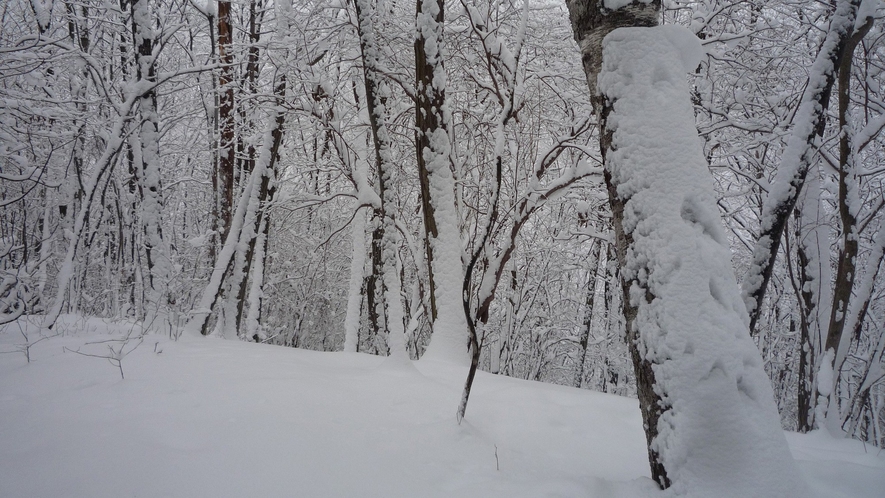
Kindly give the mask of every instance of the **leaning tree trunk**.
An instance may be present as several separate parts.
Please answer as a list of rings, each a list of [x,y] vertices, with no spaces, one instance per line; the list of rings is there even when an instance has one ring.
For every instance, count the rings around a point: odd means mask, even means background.
[[[222,290],[226,280],[233,272],[238,248],[248,247],[257,236],[255,229],[260,218],[260,200],[262,195],[267,195],[267,185],[272,172],[275,155],[281,139],[282,117],[282,109],[280,109],[276,119],[268,125],[256,165],[245,184],[231,221],[231,226],[221,250],[218,254],[214,269],[197,305],[191,312],[191,316],[185,328],[186,333],[193,335],[209,333],[209,319],[222,297]],[[232,328],[221,331],[231,338],[235,338]]]
[[[845,326],[856,274],[856,260],[858,255],[860,234],[857,222],[857,211],[860,207],[859,202],[855,197],[859,185],[855,166],[856,152],[852,142],[854,133],[849,122],[850,114],[850,88],[853,54],[856,47],[872,27],[873,19],[870,15],[865,21],[863,25],[847,39],[838,72],[838,115],[840,132],[838,177],[839,181],[838,206],[842,230],[841,246],[837,258],[837,268],[833,290],[833,302],[824,348],[824,352],[833,350],[833,365],[826,365],[821,368],[833,368],[833,386],[825,386],[823,390],[829,390],[829,403],[826,404],[828,425],[832,431],[841,431],[841,424],[837,392],[841,367],[847,353],[850,336],[845,336]]]
[[[696,37],[682,27],[656,27],[661,2],[643,3],[639,0],[612,11],[596,0],[570,0],[566,1],[600,126],[600,141],[615,232],[629,347],[633,361],[653,480],[663,488],[674,487],[678,493],[695,493],[701,496],[733,496],[749,485],[769,496],[800,496],[803,487],[781,431],[771,387],[759,353],[747,332],[748,317],[731,268],[730,252],[716,205],[707,165],[698,139],[686,76],[701,62],[702,50]]]
[[[274,112],[274,127],[264,139],[270,142],[269,150],[262,149],[259,159],[263,172],[257,196],[258,210],[252,224],[248,229],[248,242],[242,263],[242,268],[236,271],[232,289],[237,291],[235,328],[239,337],[244,335],[248,339],[253,339],[257,331],[260,312],[260,298],[264,284],[264,266],[265,246],[269,232],[269,208],[272,203],[276,190],[277,166],[285,121],[285,113],[283,107],[286,90],[286,80],[284,76],[280,76],[275,87],[276,108]],[[253,317],[250,327],[243,327],[243,321],[250,313]],[[247,283],[251,280],[253,288],[248,288]]]
[[[258,331],[261,301],[260,297],[263,292],[265,247],[269,230],[268,210],[276,190],[276,166],[283,137],[285,118],[284,104],[287,88],[285,73],[281,70],[274,79],[273,94],[275,100],[271,115],[273,119],[267,125],[257,158],[251,171],[230,222],[222,249],[217,256],[213,272],[197,307],[193,310],[185,330],[193,335],[209,333],[209,319],[218,302],[223,297],[226,280],[230,285],[230,316],[222,324],[222,334],[228,338],[234,338],[244,332],[251,338]],[[287,30],[285,26],[277,26],[276,36],[281,38]],[[282,3],[280,16],[284,19],[288,4]],[[249,290],[246,284],[251,273],[253,287]],[[288,59],[288,52],[284,51],[282,59]],[[244,319],[248,324],[241,330]]]
[[[813,145],[817,137],[822,136],[826,122],[826,113],[837,72],[844,54],[846,45],[852,36],[858,8],[862,0],[842,0],[837,3],[826,38],[809,72],[808,87],[804,93],[794,121],[794,126],[775,179],[763,204],[760,232],[754,250],[750,268],[743,281],[744,298],[750,313],[750,331],[754,331],[759,318],[767,286],[770,280],[787,221],[795,206],[805,182],[813,158],[815,154]]]
[[[120,115],[111,126],[112,133],[107,139],[104,150],[94,163],[92,172],[83,185],[84,195],[79,208],[75,216],[65,255],[57,275],[56,294],[52,305],[49,309],[42,325],[49,329],[53,328],[69,295],[69,286],[75,272],[75,261],[82,243],[81,239],[87,231],[88,218],[94,202],[99,192],[100,183],[105,174],[109,172],[117,161],[125,140],[122,134],[126,123],[131,117],[130,113],[137,99],[135,96],[131,96],[119,106]]]

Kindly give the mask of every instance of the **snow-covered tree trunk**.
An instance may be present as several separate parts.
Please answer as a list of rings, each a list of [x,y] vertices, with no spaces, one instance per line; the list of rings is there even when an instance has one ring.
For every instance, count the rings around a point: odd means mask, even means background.
[[[358,348],[360,321],[361,316],[362,294],[367,250],[366,243],[366,214],[361,206],[357,206],[352,225],[352,244],[351,271],[348,294],[347,310],[345,320],[345,331],[344,352],[357,352]]]
[[[369,252],[370,257],[370,270],[366,276],[365,281],[367,316],[369,324],[369,339],[371,344],[376,345],[376,340],[383,335],[386,329],[385,318],[383,288],[382,284],[384,268],[382,252],[383,227],[382,223],[383,215],[379,196],[379,203],[373,210],[371,216],[371,236]],[[377,352],[377,346],[374,346]]]
[[[416,0],[416,25],[414,46],[416,79],[415,106],[415,142],[422,211],[425,234],[425,245],[428,270],[428,280],[431,291],[429,295],[431,326],[438,315],[434,286],[432,238],[438,237],[435,212],[431,199],[429,173],[424,152],[426,147],[430,159],[440,152],[431,148],[431,136],[436,129],[446,130],[446,124],[442,117],[442,109],[445,104],[445,87],[437,88],[433,83],[435,69],[439,67],[442,76],[446,77],[439,51],[444,20],[444,1],[428,0],[429,9],[424,6],[425,0]],[[427,44],[431,51],[436,53],[436,58],[428,60]],[[445,78],[440,82],[445,84]]]
[[[445,96],[446,76],[442,55],[444,4],[443,0],[417,0],[415,49],[417,82],[416,87],[416,143],[427,247],[427,258],[430,276],[432,336],[424,357],[464,363],[468,362],[467,335],[467,323],[460,293],[464,278],[461,254],[461,236],[455,204],[455,186],[451,163],[451,148],[447,124],[448,120]]]
[[[621,270],[628,343],[633,361],[653,477],[661,487],[699,496],[743,496],[750,485],[756,496],[802,496],[803,488],[782,434],[770,384],[757,349],[748,334],[747,316],[730,263],[730,253],[718,213],[710,177],[695,126],[686,75],[700,63],[702,52],[696,36],[681,27],[657,27],[659,3],[568,0],[567,5],[601,127],[601,144]]]
[[[517,303],[518,299],[517,280],[517,272],[515,262],[512,269],[509,272],[509,287],[507,291],[507,301],[505,307],[505,318],[502,326],[491,345],[490,360],[490,372],[495,374],[512,375],[511,349],[514,332],[518,326],[518,319],[517,315],[518,311]]]
[[[751,265],[743,281],[744,298],[750,314],[750,331],[754,330],[761,312],[761,307],[779,249],[781,240],[787,221],[795,206],[814,156],[814,141],[823,133],[826,120],[826,113],[837,71],[845,51],[846,44],[852,35],[860,0],[838,0],[826,37],[809,72],[808,86],[793,120],[794,125],[775,178],[762,207],[761,229],[754,249]]]
[[[255,167],[246,183],[231,221],[231,226],[222,248],[217,257],[215,266],[198,304],[191,312],[191,317],[186,326],[186,332],[195,335],[200,334],[205,335],[209,333],[208,326],[209,318],[222,296],[221,291],[229,274],[233,273],[237,250],[250,246],[257,236],[256,227],[260,225],[262,195],[267,195],[266,191],[272,174],[273,158],[281,140],[281,117],[269,123],[264,135],[261,149]],[[233,326],[222,330],[223,335],[228,338],[236,338],[236,330]],[[280,107],[277,112],[283,114]]]
[[[827,312],[825,304],[828,300],[830,284],[829,249],[828,229],[821,218],[821,193],[819,175],[815,173],[809,178],[807,187],[800,198],[795,215],[797,251],[797,277],[796,290],[800,305],[800,324],[798,387],[797,400],[797,423],[799,432],[806,432],[814,429],[815,387],[816,363],[822,349],[823,338],[822,325],[826,323]]]
[[[573,387],[580,388],[583,386],[584,374],[584,370],[590,334],[593,322],[595,300],[598,275],[602,266],[602,258],[601,249],[604,242],[598,241],[593,241],[589,259],[595,267],[589,270],[585,294],[584,313],[582,321],[582,328],[579,343],[580,350],[576,364],[576,368]]]
[[[224,241],[232,225],[232,210],[234,199],[235,137],[234,120],[234,81],[233,30],[230,1],[218,1],[217,6],[217,45],[219,53],[218,61],[221,66],[218,82],[217,118],[216,118],[218,145],[216,153],[216,162],[212,175],[215,204],[214,230],[218,232],[218,240]]]
[[[270,221],[267,212],[276,191],[276,166],[283,137],[285,114],[284,104],[287,88],[287,82],[284,70],[279,70],[274,79],[273,93],[274,101],[254,166],[242,192],[222,249],[215,262],[215,267],[198,305],[192,313],[185,330],[192,334],[200,333],[204,335],[208,333],[208,320],[218,301],[224,297],[225,283],[228,287],[219,327],[224,337],[232,339],[242,335],[252,338],[258,333],[264,282],[264,261]],[[287,31],[289,2],[279,2],[278,23],[275,39],[281,42]],[[283,59],[288,59],[288,49],[283,49]]]
[[[392,186],[394,165],[390,156],[391,140],[387,124],[386,98],[386,84],[380,76],[378,45],[374,28],[374,7],[366,0],[356,0],[355,2],[363,66],[366,101],[375,153],[375,161],[378,172],[378,187],[381,199],[382,224],[381,229],[381,260],[382,264],[381,283],[384,314],[389,352],[390,356],[408,359],[405,342],[404,308],[401,299],[402,290],[397,264],[397,232],[395,215],[396,205],[396,193]]]
[[[218,301],[221,297],[221,290],[227,274],[231,269],[244,225],[253,222],[256,216],[257,202],[253,202],[253,192],[258,190],[262,175],[260,168],[256,167],[250,176],[239,199],[237,208],[231,221],[231,225],[221,250],[217,255],[213,271],[197,305],[190,312],[191,316],[185,328],[185,332],[194,335],[207,335],[210,331],[208,329],[209,319]],[[249,242],[242,240],[244,244]]]
[[[131,3],[132,32],[135,49],[136,78],[132,87],[138,95],[137,115],[139,119],[137,139],[133,146],[137,163],[137,177],[141,203],[141,217],[144,233],[144,243],[147,268],[146,291],[147,297],[146,322],[149,326],[166,305],[168,284],[172,273],[171,262],[162,235],[161,221],[164,205],[160,182],[159,119],[157,107],[155,57],[154,51],[155,43],[148,0],[136,0]]]
[[[264,293],[267,239],[270,231],[270,222],[269,217],[265,211],[261,217],[258,235],[253,243],[254,245],[248,297],[247,295],[248,308],[245,319],[245,337],[258,341],[264,338],[264,334],[261,328],[261,312]]]
[[[262,175],[258,188],[256,201],[257,205],[255,215],[251,225],[244,226],[241,240],[246,240],[245,244],[240,244],[241,253],[238,257],[231,289],[236,291],[236,313],[234,323],[236,334],[253,340],[258,330],[258,319],[260,315],[261,297],[263,293],[265,247],[270,229],[268,212],[276,191],[276,167],[279,156],[279,149],[282,143],[285,114],[283,107],[286,89],[286,79],[280,74],[274,90],[277,101],[273,114],[272,129],[266,134],[258,157],[253,168],[262,168]],[[248,314],[253,317],[251,321],[245,318]],[[251,325],[244,327],[244,319]]]
[[[844,52],[838,70],[838,117],[840,133],[839,138],[838,203],[839,218],[841,223],[842,238],[838,254],[831,311],[824,347],[824,352],[833,350],[835,363],[822,368],[834,368],[833,385],[824,387],[830,394],[830,400],[826,405],[829,409],[827,417],[831,431],[841,433],[841,419],[836,395],[841,366],[848,349],[850,335],[845,337],[846,319],[851,302],[855,278],[860,235],[857,219],[861,204],[858,194],[859,186],[856,171],[856,149],[853,143],[854,131],[850,118],[850,93],[851,73],[854,50],[872,27],[873,19],[870,15],[859,29],[848,31],[851,35],[845,42]]]
[[[860,337],[864,320],[866,319],[873,296],[874,285],[878,275],[884,271],[883,264],[885,260],[885,221],[879,227],[864,269],[863,275],[847,313],[845,329],[849,334],[843,334],[842,342],[839,346],[841,353],[834,358],[835,371],[841,371],[847,355],[848,343],[851,337]],[[840,431],[846,422],[852,421],[847,434],[854,435],[860,418],[859,410],[862,410],[864,402],[869,400],[870,390],[875,384],[885,378],[885,370],[882,366],[885,350],[885,330],[880,330],[876,345],[871,352],[859,380],[860,384],[849,397],[848,408],[843,415],[834,405],[827,414],[827,426],[831,425]],[[831,390],[835,391],[838,381],[838,376],[833,375]],[[831,395],[830,404],[835,397]]]
[[[74,276],[75,268],[75,259],[78,253],[95,197],[99,194],[100,181],[116,161],[119,152],[123,144],[123,123],[129,119],[128,112],[132,109],[135,98],[130,98],[121,107],[124,112],[113,125],[102,155],[95,162],[92,173],[84,183],[84,189],[85,195],[75,216],[65,255],[57,275],[56,294],[52,305],[49,309],[44,320],[44,327],[51,329],[55,324],[68,296],[69,287]]]
[[[67,247],[65,257],[62,261],[57,277],[56,297],[48,310],[45,325],[51,329],[69,297],[70,289],[75,277],[74,259],[78,250],[79,238],[87,223],[86,219],[78,226],[79,215],[83,212],[81,203],[86,202],[91,209],[91,200],[94,194],[84,192],[86,188],[97,188],[98,185],[90,181],[80,182],[67,181],[63,182],[60,190],[62,199],[58,207],[61,226],[59,242]],[[86,159],[86,123],[87,99],[90,77],[88,69],[82,66],[72,76],[70,83],[70,93],[76,104],[77,116],[71,121],[75,130],[71,155],[71,164],[76,177],[79,181],[85,173]],[[83,6],[79,14],[72,3],[65,3],[65,8],[68,24],[68,36],[74,51],[80,54],[88,54],[90,46],[90,37],[86,19],[89,13],[88,7]],[[111,161],[116,159],[115,150],[111,156],[104,154],[97,162],[100,168],[111,165],[101,162],[105,160]],[[124,133],[125,123],[120,123],[120,133]],[[76,303],[76,299],[70,295],[70,302]],[[94,176],[96,183],[101,175]],[[131,101],[126,111],[131,110]],[[65,179],[69,178],[66,172]]]

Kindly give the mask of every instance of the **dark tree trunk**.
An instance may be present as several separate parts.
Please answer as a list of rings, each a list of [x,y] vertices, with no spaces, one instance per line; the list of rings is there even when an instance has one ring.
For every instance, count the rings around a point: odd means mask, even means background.
[[[816,79],[817,73],[813,74],[797,115],[803,115],[803,110],[810,107],[811,113],[809,123],[798,123],[785,152],[781,167],[794,166],[788,163],[795,162],[794,169],[787,171],[790,178],[778,176],[770,192],[779,192],[777,182],[790,183],[785,195],[775,196],[770,193],[763,207],[761,228],[754,252],[750,270],[744,280],[745,292],[750,314],[750,332],[754,332],[761,313],[762,305],[788,219],[794,208],[805,182],[814,155],[813,144],[816,138],[823,135],[831,93],[847,44],[852,36],[854,23],[860,0],[836,2],[836,10],[831,19],[831,24],[822,50],[817,56],[816,67],[818,62],[826,65],[831,70],[825,71]]]
[[[600,267],[601,246],[602,242],[594,243],[591,253],[591,259],[595,260],[595,269],[591,271],[588,279],[586,292],[584,317],[582,325],[582,332],[579,343],[580,351],[579,359],[577,363],[573,386],[577,388],[581,388],[583,384],[584,370],[589,339],[593,318],[593,313],[596,291],[596,284]]]
[[[430,180],[425,153],[425,148],[429,154],[433,152],[431,137],[435,130],[445,131],[445,123],[442,113],[445,102],[444,89],[436,88],[433,83],[435,69],[441,61],[429,60],[426,50],[426,40],[422,29],[418,28],[414,45],[416,72],[416,123],[415,136],[416,152],[423,218],[425,230],[425,243],[430,294],[431,323],[435,322],[437,315],[437,308],[433,266],[433,249],[431,241],[438,237],[437,223],[431,198]],[[441,26],[444,21],[444,0],[436,0],[438,10],[434,21]],[[423,0],[416,0],[416,17],[422,17]],[[435,48],[439,51],[439,42]]]
[[[255,218],[245,257],[245,263],[237,291],[236,331],[242,334],[242,323],[247,297],[247,283],[252,273],[253,263],[256,256],[256,245],[259,233],[263,233],[266,243],[269,232],[268,206],[273,200],[276,189],[275,180],[280,147],[282,143],[285,112],[276,112],[274,127],[271,132],[271,144],[268,164],[262,165],[265,169],[264,175],[261,180],[258,193],[259,211]],[[285,76],[280,76],[274,90],[278,105],[284,101],[286,89],[286,81]],[[251,278],[260,278],[263,282],[263,275],[256,275]],[[264,251],[257,256],[264,259]],[[261,263],[260,268],[266,268]]]
[[[215,176],[212,184],[216,188],[218,220],[218,228],[220,232],[220,240],[225,240],[230,229],[233,200],[235,161],[234,103],[233,50],[233,31],[231,19],[231,3],[227,1],[219,1],[217,22],[219,61],[222,66],[219,78],[218,132],[219,136],[219,145]]]
[[[383,268],[382,259],[382,248],[383,228],[381,224],[381,210],[375,210],[373,214],[373,221],[376,225],[372,233],[370,250],[371,262],[371,272],[366,277],[365,287],[366,291],[366,302],[370,331],[370,341],[373,345],[376,339],[383,333],[384,327],[383,302],[381,294],[381,284]]]
[[[370,4],[363,0],[354,1],[357,18],[357,27],[360,40],[361,57],[363,65],[364,87],[374,149],[374,157],[377,174],[377,183],[381,204],[380,259],[382,268],[380,283],[384,314],[383,321],[387,334],[389,354],[409,358],[405,349],[405,342],[402,304],[400,300],[401,286],[396,269],[397,251],[395,209],[395,193],[392,188],[393,177],[395,169],[390,153],[392,141],[387,124],[386,98],[385,85],[380,76],[381,72],[378,58],[379,52],[374,23],[374,13]],[[375,247],[373,247],[373,274],[375,266]],[[380,296],[376,292],[375,299]]]
[[[812,322],[814,318],[813,314],[817,313],[817,305],[814,293],[809,286],[808,269],[811,262],[801,241],[797,238],[797,246],[799,285],[800,292],[798,298],[800,302],[799,316],[800,320],[799,362],[797,404],[797,428],[799,432],[806,433],[813,429],[814,385],[814,371],[816,347],[812,339]],[[800,224],[797,219],[797,236]]]
[[[659,0],[644,4],[637,1],[625,7],[613,11],[604,8],[599,0],[567,0],[567,5],[575,38],[581,50],[583,65],[593,105],[600,124],[600,148],[604,162],[611,144],[613,132],[606,125],[606,119],[612,110],[611,104],[596,91],[596,81],[602,65],[602,40],[610,32],[620,27],[653,26],[658,24],[661,4]],[[630,291],[631,281],[622,278],[622,300],[626,322],[627,341],[634,367],[639,401],[646,435],[652,478],[663,488],[669,487],[670,481],[657,452],[652,449],[652,442],[658,434],[658,421],[663,411],[664,404],[659,394],[655,393],[655,378],[651,363],[643,358],[637,346],[638,332],[633,325],[638,309],[630,304]],[[627,249],[632,243],[632,238],[625,234],[623,226],[625,200],[617,194],[617,186],[612,180],[610,172],[606,169],[604,177],[608,192],[616,238],[615,245],[618,264],[622,269],[626,264]]]
[[[858,252],[858,232],[855,207],[850,205],[849,190],[855,187],[857,181],[851,140],[852,134],[848,124],[850,99],[850,87],[853,52],[859,43],[872,27],[872,17],[846,41],[838,73],[838,113],[840,132],[839,192],[838,206],[842,230],[842,244],[837,259],[837,269],[834,286],[832,310],[825,345],[825,351],[832,349],[839,354],[839,347],[843,334],[856,273],[856,259]]]

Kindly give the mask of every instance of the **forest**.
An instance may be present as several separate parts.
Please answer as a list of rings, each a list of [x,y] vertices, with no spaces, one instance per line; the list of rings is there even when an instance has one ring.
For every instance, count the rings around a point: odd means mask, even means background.
[[[16,351],[61,333],[67,315],[139,324],[125,339],[206,337],[328,352],[341,351],[409,360],[450,362],[464,367],[457,421],[465,417],[476,371],[640,399],[652,480],[679,491],[708,469],[690,449],[720,428],[696,428],[698,417],[727,419],[741,443],[724,436],[715,442],[758,454],[779,429],[803,433],[821,429],[885,449],[885,4],[877,0],[7,0],[0,13],[0,326],[38,320]],[[784,444],[750,466],[760,472],[787,449]]]

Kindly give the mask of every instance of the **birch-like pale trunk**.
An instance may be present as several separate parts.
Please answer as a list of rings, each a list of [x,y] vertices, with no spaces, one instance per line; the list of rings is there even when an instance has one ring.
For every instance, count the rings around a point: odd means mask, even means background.
[[[366,213],[362,207],[358,207],[351,226],[352,234],[352,250],[350,280],[349,285],[347,309],[345,320],[345,331],[344,352],[357,352],[358,346],[362,301],[362,294],[367,250],[366,239]]]

